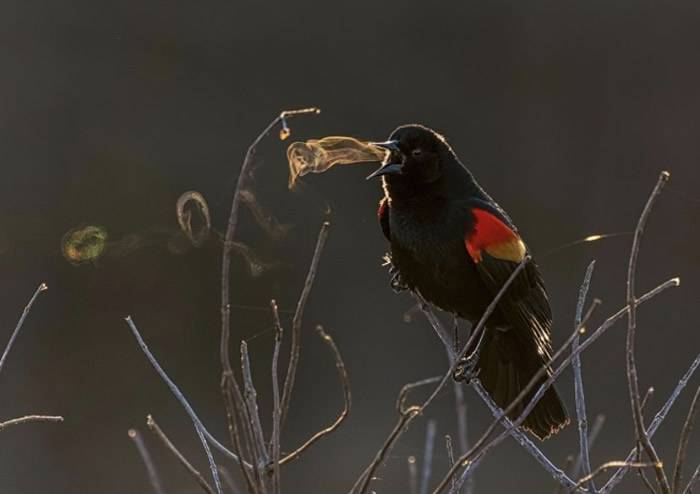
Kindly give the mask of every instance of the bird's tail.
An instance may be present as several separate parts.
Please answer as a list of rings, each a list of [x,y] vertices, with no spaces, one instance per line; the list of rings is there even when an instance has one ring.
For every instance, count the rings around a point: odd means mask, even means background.
[[[487,338],[481,351],[479,361],[479,378],[487,391],[499,407],[505,409],[518,395],[544,363],[542,357],[533,349],[526,345],[522,345],[513,331],[501,331],[490,327],[485,337]],[[554,388],[550,386],[521,425],[541,440],[545,439],[554,434],[569,423],[567,412]],[[540,384],[548,378],[545,374],[540,381],[512,411],[508,417],[514,420],[519,417],[538,389]]]

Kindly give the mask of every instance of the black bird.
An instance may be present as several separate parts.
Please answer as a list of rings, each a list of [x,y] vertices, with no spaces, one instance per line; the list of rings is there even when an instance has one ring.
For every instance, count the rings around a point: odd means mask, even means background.
[[[390,243],[390,259],[396,274],[393,282],[420,294],[441,309],[473,323],[478,320],[513,271],[529,252],[512,221],[505,212],[481,187],[442,136],[422,125],[406,125],[396,129],[386,142],[374,144],[388,150],[382,166],[367,178],[382,176],[384,196],[380,202],[378,216],[382,231]],[[550,330],[552,321],[550,306],[542,278],[534,261],[530,261],[505,293],[486,325],[483,343],[475,369],[485,388],[500,407],[506,408],[551,356]],[[569,417],[553,386],[544,395],[522,425],[540,439],[545,439],[569,423]],[[518,418],[533,393],[511,412],[510,418]]]

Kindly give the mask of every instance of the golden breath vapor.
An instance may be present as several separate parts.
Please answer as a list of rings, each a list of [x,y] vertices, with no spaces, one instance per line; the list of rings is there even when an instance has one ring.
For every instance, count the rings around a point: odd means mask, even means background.
[[[293,188],[297,178],[308,173],[322,173],[336,165],[342,165],[376,161],[380,161],[384,158],[386,151],[367,142],[345,136],[330,136],[320,139],[312,139],[305,142],[294,142],[287,148],[287,156],[289,164],[289,189]]]

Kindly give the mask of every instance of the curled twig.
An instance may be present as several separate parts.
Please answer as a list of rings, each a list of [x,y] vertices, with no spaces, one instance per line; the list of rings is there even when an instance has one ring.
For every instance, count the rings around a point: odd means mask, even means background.
[[[330,223],[326,221],[322,225],[320,230],[312,259],[303,288],[298,301],[292,324],[292,331],[290,355],[287,372],[285,379],[281,403],[281,424],[283,427],[289,407],[294,384],[300,353],[301,335],[301,328],[304,310],[316,275],[319,262],[328,234]]]
[[[347,417],[351,408],[351,395],[349,379],[345,366],[340,353],[332,337],[324,331],[323,327],[319,325],[316,329],[320,336],[333,352],[336,361],[336,365],[340,379],[343,392],[344,404],[343,409],[333,423],[327,427],[318,431],[303,444],[294,451],[279,461],[280,466],[286,464],[298,459],[301,454],[308,448],[323,437],[335,431]]]

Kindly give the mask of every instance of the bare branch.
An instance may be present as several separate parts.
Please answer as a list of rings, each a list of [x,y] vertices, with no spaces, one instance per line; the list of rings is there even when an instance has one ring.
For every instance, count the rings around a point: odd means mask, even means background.
[[[418,494],[417,471],[416,458],[413,456],[409,456],[407,461],[408,465],[409,473],[409,484],[410,494]]]
[[[343,392],[344,402],[343,409],[333,423],[327,427],[317,432],[297,449],[280,460],[279,464],[283,465],[298,459],[301,454],[312,445],[323,437],[335,431],[347,417],[351,408],[351,395],[349,379],[345,366],[340,353],[332,337],[324,331],[323,327],[319,325],[316,329],[320,336],[333,352],[336,361],[336,365],[340,379]]]
[[[427,421],[426,436],[422,469],[420,489],[419,494],[427,494],[428,492],[429,483],[432,470],[434,445],[436,432],[436,421],[431,419]]]
[[[636,228],[628,265],[627,284],[628,326],[626,346],[626,363],[629,393],[630,397],[634,422],[636,441],[640,443],[654,465],[657,481],[664,494],[670,494],[671,489],[658,455],[645,429],[641,405],[635,355],[636,323],[636,309],[637,303],[635,292],[636,269],[641,240],[648,217],[661,190],[670,177],[669,172],[663,171],[660,176],[642,212]]]
[[[589,449],[593,447],[605,422],[605,416],[602,414],[598,414],[589,432],[588,437],[588,441]],[[582,458],[579,452],[579,454],[576,458],[571,471],[571,477],[574,478],[578,477],[582,467]]]
[[[565,457],[563,471],[569,471],[569,470],[573,471],[573,467],[575,462],[575,457],[571,454]],[[554,494],[562,494],[565,488],[563,483],[556,482],[554,492]]]
[[[676,494],[680,493],[682,478],[682,470],[686,457],[688,444],[700,406],[700,387],[699,385],[692,401],[681,433],[677,452],[673,478],[673,493]]]
[[[192,466],[192,465],[176,447],[158,425],[151,415],[147,415],[147,425],[151,431],[155,434],[166,448],[193,477],[206,493],[210,494],[215,494],[212,488],[197,469]]]
[[[151,486],[156,494],[165,494],[161,481],[150,454],[139,432],[135,429],[130,429],[128,432],[128,436],[132,439],[139,453],[146,468]]]
[[[700,481],[700,464],[699,464],[685,489],[684,488],[683,494],[692,494],[692,491],[695,484],[699,479]]]
[[[11,349],[35,301],[41,293],[48,289],[46,283],[41,283],[37,288],[25,307],[7,344],[0,359],[0,372],[1,372]]]
[[[581,363],[581,356],[577,355],[572,361],[572,367],[574,374],[575,397],[577,418],[579,434],[580,451],[579,456],[585,477],[590,477],[586,483],[588,490],[594,493],[597,492],[593,479],[590,461],[590,451],[588,439],[588,426],[585,397],[583,383]],[[581,327],[582,323],[583,311],[595,264],[593,260],[587,268],[583,283],[580,288],[575,317],[575,328]],[[580,334],[578,330],[572,344],[572,352],[575,352],[580,344]]]
[[[275,331],[275,341],[272,362],[272,383],[273,397],[272,436],[270,442],[270,455],[272,459],[273,476],[272,487],[273,494],[279,494],[281,487],[280,473],[281,439],[280,423],[281,419],[281,409],[280,394],[278,374],[278,364],[279,356],[283,335],[283,329],[280,320],[277,304],[275,300],[271,300],[271,306]]]
[[[285,380],[283,389],[281,409],[281,426],[283,426],[287,415],[294,385],[300,352],[301,336],[301,329],[304,310],[316,275],[319,262],[328,234],[330,223],[326,221],[322,225],[318,237],[316,246],[303,288],[298,301],[292,324],[292,332],[290,356]]]
[[[244,399],[248,414],[251,420],[250,424],[253,434],[253,445],[256,456],[255,460],[257,465],[266,465],[269,461],[257,402],[257,393],[255,389],[252,377],[246,341],[242,341],[240,347],[242,372],[244,387]]]
[[[144,341],[131,317],[127,316],[125,320],[129,326],[141,349],[163,381],[167,384],[171,391],[183,406],[193,422],[196,431],[208,459],[217,494],[221,494],[222,492],[216,464],[214,462],[212,454],[204,434],[205,428],[187,400],[172,380],[167,375],[153,355]]]
[[[446,436],[445,434],[446,448],[450,467],[454,464],[455,460],[451,437],[448,433]],[[453,478],[451,487],[451,491],[455,492],[456,488],[455,479]]]
[[[570,492],[576,492],[576,490],[597,476],[611,468],[618,468],[622,467],[627,469],[632,468],[638,469],[639,468],[653,468],[657,466],[652,463],[631,462],[623,461],[610,461],[598,467],[590,474],[580,479]]]
[[[232,373],[229,352],[230,326],[230,272],[231,254],[233,247],[241,200],[241,192],[244,188],[258,145],[267,134],[278,124],[282,123],[283,128],[288,130],[287,119],[294,116],[305,114],[317,114],[321,111],[316,108],[306,108],[297,110],[284,111],[269,123],[248,147],[237,181],[224,240],[222,259],[222,284],[221,297],[222,327],[220,355],[223,371]]]
[[[679,396],[697,369],[700,365],[700,354],[698,354],[686,372],[680,380],[676,387],[661,409],[657,413],[649,426],[646,430],[649,437],[653,437],[654,434],[666,417]],[[600,491],[603,494],[608,494],[624,477],[629,470],[624,467],[620,467]],[[637,448],[635,446],[624,461],[631,462],[636,456]],[[641,303],[644,297],[641,297],[637,303]]]
[[[31,415],[27,415],[2,422],[0,422],[0,432],[9,427],[26,423],[33,422],[63,422],[64,418],[61,416],[32,415]]]
[[[420,410],[419,406],[415,406],[406,407],[405,403],[409,392],[418,387],[434,383],[442,379],[441,377],[433,377],[404,385],[400,391],[396,403],[396,408],[399,413],[399,419],[396,425],[376,454],[373,460],[358,478],[349,493],[364,493],[373,477],[374,473],[389,452],[400,435],[404,427]],[[415,457],[410,457],[414,460],[412,463],[409,457],[409,470],[412,482],[417,483],[417,474],[414,479],[415,471]]]

